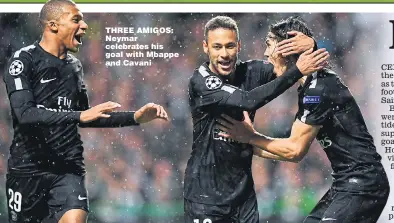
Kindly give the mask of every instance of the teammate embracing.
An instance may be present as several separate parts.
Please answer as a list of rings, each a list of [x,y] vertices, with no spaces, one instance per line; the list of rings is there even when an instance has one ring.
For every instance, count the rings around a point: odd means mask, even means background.
[[[189,93],[193,122],[193,150],[187,164],[184,183],[185,213],[185,222],[190,223],[233,223],[241,222],[256,223],[259,219],[256,196],[252,176],[251,166],[253,153],[251,146],[223,138],[218,134],[219,130],[215,128],[216,120],[222,114],[227,114],[239,120],[243,117],[242,111],[247,109],[253,117],[256,110],[282,93],[303,76],[314,72],[322,68],[321,64],[328,58],[328,53],[323,49],[312,52],[314,45],[313,39],[300,34],[294,47],[305,46],[299,48],[298,53],[304,52],[295,65],[284,74],[275,79],[274,67],[266,61],[252,60],[243,62],[238,60],[238,54],[241,46],[237,25],[233,19],[223,16],[219,16],[210,20],[205,27],[205,39],[203,43],[204,51],[210,59],[194,71],[189,83]],[[293,46],[285,49],[286,53],[291,52]]]
[[[325,151],[333,169],[333,185],[303,222],[305,223],[326,222],[348,223],[352,222],[363,223],[376,223],[387,201],[390,189],[387,177],[381,161],[381,157],[376,151],[372,137],[369,133],[360,110],[353,96],[347,87],[331,69],[323,69],[299,80],[300,86],[298,90],[298,103],[299,109],[293,124],[290,137],[281,139],[268,137],[255,131],[249,119],[241,122],[227,116],[222,119],[218,128],[227,133],[218,133],[222,137],[233,139],[256,146],[255,154],[265,158],[295,162],[299,162],[307,154],[310,144],[316,138]],[[283,57],[275,49],[278,42],[286,39],[288,31],[295,30],[303,33],[308,36],[312,36],[311,31],[303,21],[295,17],[292,17],[272,25],[266,39],[267,49],[265,54],[272,63],[279,69],[285,70],[295,62],[298,56]]]

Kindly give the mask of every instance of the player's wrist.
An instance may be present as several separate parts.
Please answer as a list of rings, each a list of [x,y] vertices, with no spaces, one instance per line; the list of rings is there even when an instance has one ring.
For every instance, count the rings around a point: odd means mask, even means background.
[[[248,144],[253,145],[255,145],[256,141],[257,137],[258,139],[259,133],[256,131],[253,132],[253,133],[249,138]]]
[[[288,72],[289,73],[291,77],[296,77],[294,78],[299,79],[301,78],[305,75],[304,72],[306,73],[306,71],[303,71],[301,66],[297,64],[289,68],[287,72],[284,72],[286,73]]]
[[[139,119],[137,116],[137,112],[139,111],[135,112],[134,111],[133,118],[134,122],[139,125],[140,124]]]
[[[79,123],[82,123],[82,119],[81,115],[82,117],[82,112],[78,111],[77,112],[73,112],[72,117],[72,119]]]
[[[317,46],[317,45],[314,39],[310,37],[308,37],[308,42],[306,50],[305,48],[303,52],[299,52],[302,53],[311,48],[314,48],[313,52],[314,50],[315,52],[315,46]]]

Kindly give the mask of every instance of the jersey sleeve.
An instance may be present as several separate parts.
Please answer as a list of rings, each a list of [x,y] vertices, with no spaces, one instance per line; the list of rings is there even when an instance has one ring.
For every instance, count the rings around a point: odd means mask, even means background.
[[[203,107],[216,104],[216,105],[230,108],[234,107],[250,111],[251,110],[256,110],[269,102],[281,94],[295,83],[302,75],[296,66],[294,66],[287,71],[280,77],[270,82],[260,86],[250,91],[244,91],[231,85],[224,84],[219,77],[212,75],[205,71],[200,70],[199,73],[195,73],[191,79],[189,85],[190,96],[194,99],[194,107]]]
[[[330,100],[326,93],[324,93],[325,89],[313,88],[308,88],[305,92],[302,102],[301,107],[297,114],[297,118],[302,122],[309,125],[321,125],[331,116],[332,110],[333,105]]]
[[[90,107],[89,100],[87,92],[86,86],[83,82],[81,86],[81,91],[79,92],[78,103],[78,110],[83,111],[88,110]]]
[[[60,124],[70,124],[79,122],[80,112],[61,112],[49,111],[44,108],[38,108],[33,92],[30,79],[32,78],[33,73],[33,61],[30,54],[23,51],[17,51],[8,63],[6,69],[3,79],[5,83],[12,111],[19,124],[49,125]]]
[[[82,64],[81,66],[81,76],[79,77],[81,82],[81,88],[78,97],[78,110],[80,111],[84,111],[89,109],[90,107],[88,94],[86,86],[83,80],[84,74]]]
[[[273,65],[269,62],[265,60],[261,61],[260,61],[258,65],[259,69],[260,79],[260,85],[263,85],[269,82],[274,80],[276,78],[276,74],[274,73],[274,69]]]
[[[5,74],[3,78],[6,85],[8,96],[17,91],[27,90],[31,91],[31,87],[29,78],[31,78],[33,61],[31,57],[28,53],[22,52],[17,52],[8,62],[6,67]]]
[[[80,122],[79,127],[84,128],[112,128],[123,127],[139,125],[134,119],[134,116],[135,112],[133,111],[126,111],[122,112],[115,112],[105,113],[111,116],[108,118],[100,118],[91,122],[85,123],[81,123]]]

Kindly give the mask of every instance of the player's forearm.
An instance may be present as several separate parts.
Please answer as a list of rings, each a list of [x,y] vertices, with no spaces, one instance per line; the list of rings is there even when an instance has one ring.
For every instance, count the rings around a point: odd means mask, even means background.
[[[122,127],[137,125],[140,125],[134,120],[134,116],[135,112],[133,111],[128,111],[124,112],[117,112],[105,113],[111,116],[108,118],[100,118],[94,121],[86,123],[80,123],[79,126],[85,128],[89,127],[94,128],[102,128],[109,127],[107,128]]]
[[[239,90],[235,91],[229,98],[226,103],[231,106],[236,106],[246,110],[255,110],[263,106],[284,92],[293,85],[303,76],[296,66],[286,71],[283,75],[268,83],[258,87],[248,92],[243,92]]]
[[[287,158],[276,155],[262,149],[255,147],[254,150],[254,155],[257,156],[267,159],[282,161],[294,162],[293,160],[287,159]]]
[[[287,138],[282,139],[276,138],[274,139],[258,133],[257,133],[250,139],[249,143],[255,146],[272,154],[280,157],[286,160],[286,161],[297,162],[301,160],[303,156],[302,154],[302,150],[295,139]]]
[[[37,106],[30,92],[22,91],[18,91],[11,94],[10,99],[11,108],[16,118],[20,124],[25,125],[53,125],[76,124],[79,122],[80,112],[65,111],[61,111],[53,109],[48,109],[42,106]]]

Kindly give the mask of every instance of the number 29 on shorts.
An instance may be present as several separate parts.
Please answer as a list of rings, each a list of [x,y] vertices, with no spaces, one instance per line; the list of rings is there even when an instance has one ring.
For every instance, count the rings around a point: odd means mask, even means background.
[[[22,197],[21,193],[20,193],[16,191],[14,192],[11,188],[7,190],[10,197],[9,200],[9,204],[8,204],[10,209],[15,211],[16,212],[20,212],[21,210]]]

